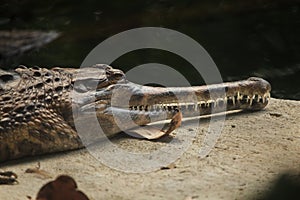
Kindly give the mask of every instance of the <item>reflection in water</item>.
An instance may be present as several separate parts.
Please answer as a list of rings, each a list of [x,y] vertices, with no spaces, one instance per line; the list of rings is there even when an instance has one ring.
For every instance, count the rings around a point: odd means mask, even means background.
[[[120,0],[112,1],[104,1],[91,0],[82,2],[66,0],[62,1],[49,0],[37,2],[28,0],[11,2],[7,0],[0,3],[0,24],[2,30],[18,29],[55,30],[62,33],[61,38],[41,49],[11,60],[4,64],[2,63],[3,68],[14,67],[20,64],[47,66],[79,66],[87,54],[99,43],[109,37],[120,32],[133,28],[148,26],[156,26],[170,28],[181,32],[198,41],[209,53],[216,63],[225,81],[244,78],[254,75],[263,77],[270,81],[273,87],[273,96],[283,98],[300,99],[300,92],[298,88],[300,71],[299,67],[300,59],[300,25],[299,4],[297,0],[251,1],[213,1],[209,0],[199,1],[181,1],[177,0],[145,1],[134,0],[125,2]],[[137,65],[155,62],[171,66],[182,73],[193,84],[203,84],[201,77],[194,71],[192,66],[185,60],[168,52],[150,49],[132,52],[122,56],[113,63],[113,65],[126,71]]]

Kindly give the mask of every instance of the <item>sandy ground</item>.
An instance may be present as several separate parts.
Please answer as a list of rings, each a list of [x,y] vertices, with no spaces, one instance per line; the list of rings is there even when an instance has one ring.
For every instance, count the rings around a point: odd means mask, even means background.
[[[91,199],[180,199],[184,200],[197,199],[244,199],[259,198],[261,194],[270,188],[269,186],[276,178],[280,174],[287,171],[300,171],[300,102],[285,100],[272,99],[265,111],[227,115],[222,133],[209,155],[204,158],[199,159],[199,152],[209,124],[209,119],[200,120],[200,125],[194,120],[185,122],[176,132],[178,135],[183,134],[195,135],[191,144],[175,162],[162,169],[147,173],[128,173],[116,170],[102,164],[93,157],[86,149],[53,155],[20,160],[2,164],[0,168],[4,170],[12,170],[18,174],[19,185],[0,185],[0,200],[27,199],[27,196],[35,197],[40,187],[61,174],[67,174],[75,178],[79,188]],[[129,152],[155,151],[168,142],[168,138],[156,142],[133,139],[125,135],[121,135],[112,141],[121,148]],[[39,161],[42,169],[46,175],[24,173],[27,168],[34,168]],[[179,143],[182,138],[177,139]]]

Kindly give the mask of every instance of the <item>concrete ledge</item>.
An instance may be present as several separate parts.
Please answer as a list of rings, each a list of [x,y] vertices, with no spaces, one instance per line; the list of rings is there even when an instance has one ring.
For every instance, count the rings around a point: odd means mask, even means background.
[[[71,152],[16,161],[0,166],[1,170],[12,170],[19,175],[19,184],[14,186],[0,185],[0,200],[17,199],[26,199],[27,195],[34,198],[41,186],[61,174],[68,174],[75,178],[79,188],[91,199],[225,199],[247,199],[259,196],[266,191],[279,174],[288,171],[300,171],[300,101],[296,101],[273,99],[264,111],[249,113],[240,113],[227,116],[222,134],[215,147],[208,156],[203,159],[198,159],[198,153],[208,126],[209,120],[202,120],[200,126],[192,122],[187,122],[176,133],[185,133],[196,134],[193,143],[181,157],[167,169],[143,174],[125,173],[111,169],[98,162],[85,150]],[[133,139],[123,135],[114,139],[115,143],[130,151],[151,150],[159,147],[164,142],[155,142]],[[46,171],[47,175],[23,173],[26,169],[35,167],[37,162],[41,162],[41,169]]]

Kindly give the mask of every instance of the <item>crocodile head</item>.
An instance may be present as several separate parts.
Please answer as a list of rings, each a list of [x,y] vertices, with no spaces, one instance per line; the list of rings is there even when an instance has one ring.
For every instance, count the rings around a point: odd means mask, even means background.
[[[105,133],[112,134],[127,130],[132,130],[153,122],[169,119],[179,120],[178,112],[184,117],[190,117],[210,114],[218,112],[223,112],[227,110],[258,110],[262,109],[267,105],[269,100],[271,87],[269,83],[261,78],[253,77],[243,81],[232,82],[205,86],[179,87],[154,87],[138,85],[127,80],[123,72],[106,65],[94,65],[96,66],[81,69],[75,79],[74,85],[73,102],[73,112],[78,121],[88,121],[92,117],[97,117],[102,129]],[[160,134],[153,134],[156,136],[149,136],[149,140],[162,135]]]
[[[94,128],[94,124],[98,124],[91,119],[96,117],[101,126],[101,129],[109,136],[119,132],[131,129],[131,132],[140,136],[150,139],[154,139],[169,133],[180,125],[180,114],[178,114],[178,109],[173,109],[167,113],[150,111],[145,107],[143,105],[142,99],[136,99],[136,95],[140,95],[144,87],[130,82],[126,80],[125,75],[121,70],[115,69],[107,65],[98,64],[90,67],[81,68],[73,78],[74,82],[74,89],[72,93],[72,98],[74,122],[77,122],[71,125],[77,128],[77,130],[87,126],[94,129],[99,132],[99,128]],[[173,119],[171,124],[165,131],[157,128],[149,127],[141,129],[139,126],[148,124],[155,121],[168,119],[169,118]],[[163,95],[162,91],[158,91]]]

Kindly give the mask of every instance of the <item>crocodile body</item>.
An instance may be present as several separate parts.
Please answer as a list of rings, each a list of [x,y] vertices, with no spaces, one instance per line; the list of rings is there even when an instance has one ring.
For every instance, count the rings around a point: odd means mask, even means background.
[[[181,87],[175,87],[167,88],[143,86],[129,82],[122,71],[106,65],[100,64],[81,69],[65,68],[56,68],[48,69],[36,67],[28,68],[21,66],[13,72],[0,71],[0,162],[23,157],[81,148],[83,145],[76,131],[74,121],[80,119],[80,115],[74,114],[74,110],[79,113],[89,112],[93,108],[103,131],[109,136],[123,131],[137,128],[150,122],[171,119],[175,122],[179,112],[184,117],[196,116],[209,114],[213,111],[220,112],[239,109],[256,110],[262,109],[268,104],[271,88],[269,83],[259,78],[250,78],[246,80],[205,86]],[[132,119],[124,119],[124,127],[120,128],[116,122],[115,116],[122,118],[124,113],[130,114]],[[177,123],[169,132],[176,128],[178,124]],[[135,121],[127,124],[127,120]]]

